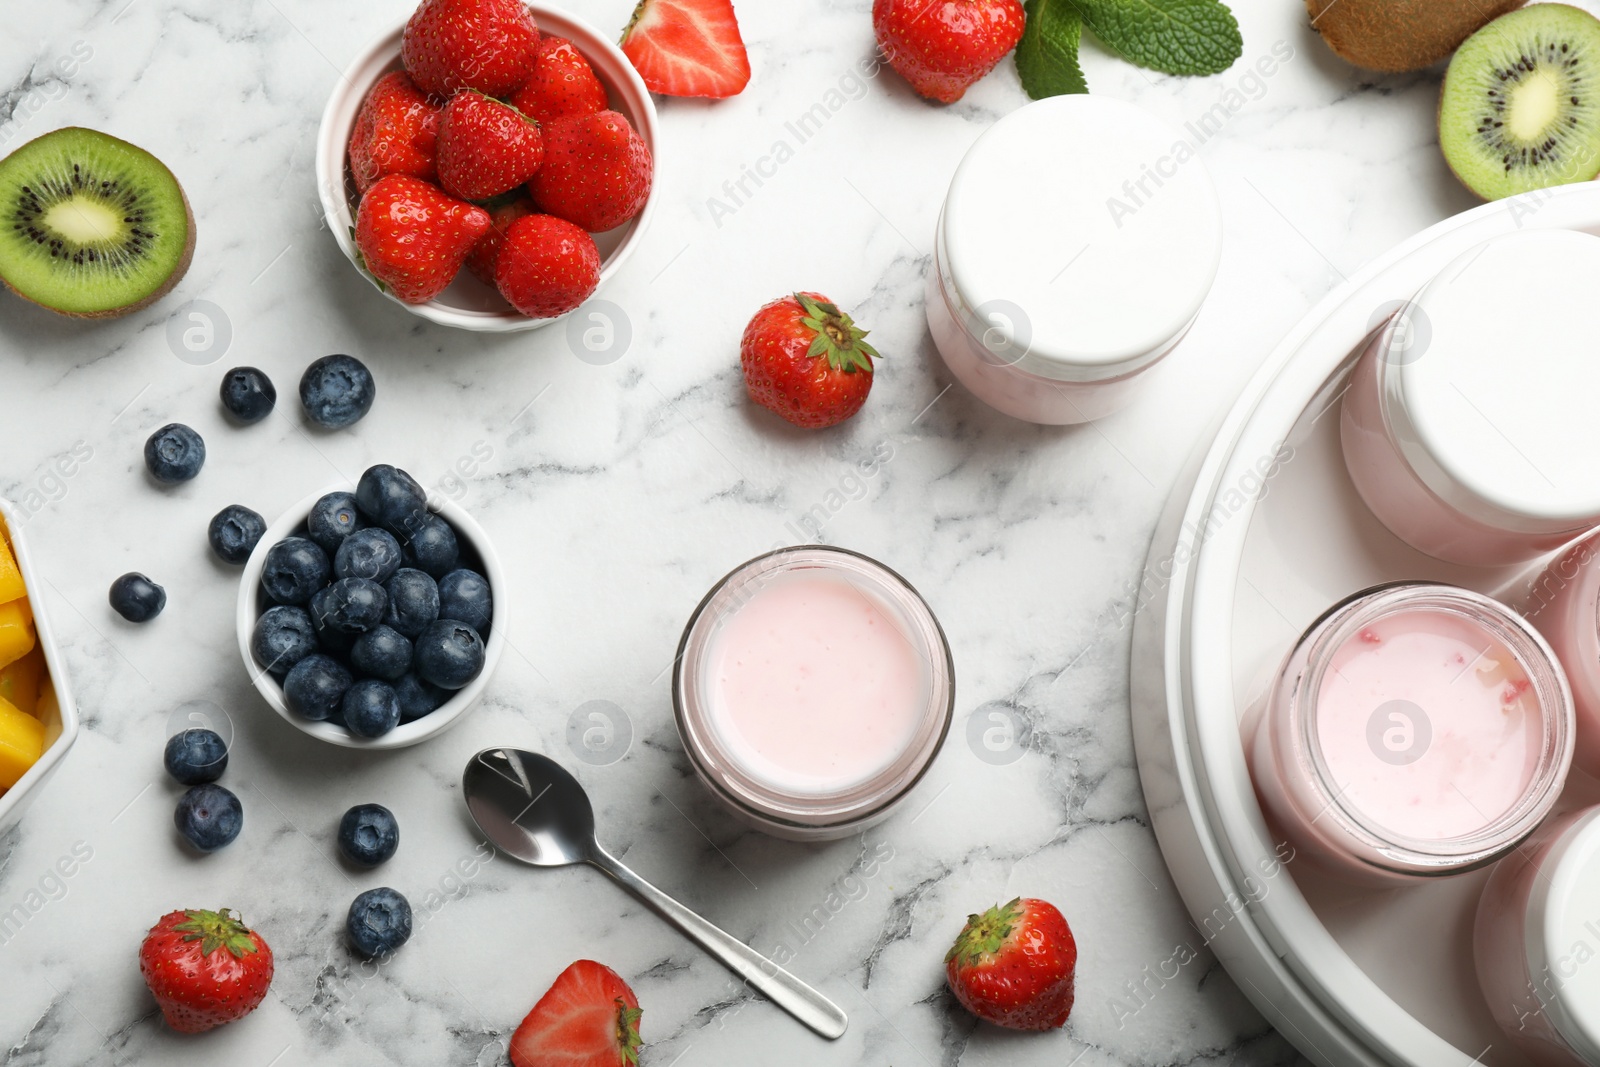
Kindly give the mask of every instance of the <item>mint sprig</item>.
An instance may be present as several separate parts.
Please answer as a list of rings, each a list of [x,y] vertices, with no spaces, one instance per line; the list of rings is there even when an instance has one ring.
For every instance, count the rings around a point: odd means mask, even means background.
[[[1033,99],[1089,91],[1077,58],[1083,28],[1087,27],[1110,50],[1140,66],[1175,75],[1210,75],[1226,70],[1242,55],[1242,37],[1232,12],[1219,0],[1026,0],[1027,25],[1015,59],[1024,88]]]

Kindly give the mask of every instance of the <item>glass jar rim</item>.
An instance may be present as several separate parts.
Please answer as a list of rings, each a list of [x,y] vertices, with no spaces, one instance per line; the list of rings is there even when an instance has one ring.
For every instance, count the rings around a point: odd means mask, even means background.
[[[718,580],[698,603],[683,631],[674,664],[672,690],[675,720],[686,752],[702,778],[723,800],[759,819],[800,828],[817,829],[867,821],[899,801],[924,778],[948,735],[954,714],[955,682],[953,659],[946,636],[926,601],[909,581],[877,560],[849,549],[815,544],[774,549],[745,561]],[[698,675],[718,626],[738,609],[712,611],[721,596],[756,578],[774,577],[810,567],[866,578],[916,630],[910,636],[926,669],[927,694],[914,735],[894,761],[864,781],[833,793],[803,794],[771,786],[734,758],[721,742],[699,693]]]
[[[1344,599],[1319,616],[1296,645],[1297,650],[1309,642],[1304,673],[1294,682],[1289,702],[1291,734],[1316,771],[1309,784],[1323,806],[1323,813],[1338,820],[1343,831],[1395,864],[1393,869],[1411,874],[1453,874],[1490,862],[1515,846],[1538,826],[1558,797],[1564,785],[1572,747],[1573,711],[1569,685],[1547,643],[1529,623],[1499,601],[1471,590],[1441,583],[1403,581],[1367,588]],[[1465,618],[1489,631],[1508,648],[1533,684],[1541,714],[1542,736],[1539,758],[1520,800],[1474,833],[1441,840],[1423,840],[1395,833],[1343,799],[1341,790],[1334,789],[1317,728],[1317,712],[1323,682],[1334,654],[1373,622],[1410,611],[1431,611]]]

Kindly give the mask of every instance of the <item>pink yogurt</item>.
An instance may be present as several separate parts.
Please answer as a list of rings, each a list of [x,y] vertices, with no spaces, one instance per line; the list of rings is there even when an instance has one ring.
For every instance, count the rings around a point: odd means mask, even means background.
[[[926,670],[894,610],[873,594],[844,578],[813,570],[782,574],[760,588],[721,627],[709,646],[709,719],[731,758],[743,765],[751,775],[787,792],[821,794],[847,789],[880,774],[905,752],[916,732],[927,698]]]

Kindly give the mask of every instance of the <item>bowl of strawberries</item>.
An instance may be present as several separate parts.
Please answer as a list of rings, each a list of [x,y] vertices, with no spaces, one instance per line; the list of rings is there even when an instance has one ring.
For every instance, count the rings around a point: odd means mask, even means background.
[[[657,123],[655,105],[642,79],[622,51],[585,22],[557,8],[514,0],[423,0],[413,14],[378,37],[352,64],[324,111],[319,132],[316,167],[323,210],[341,250],[384,294],[416,315],[444,326],[506,333],[548,325],[579,307],[623,267],[650,222]]]

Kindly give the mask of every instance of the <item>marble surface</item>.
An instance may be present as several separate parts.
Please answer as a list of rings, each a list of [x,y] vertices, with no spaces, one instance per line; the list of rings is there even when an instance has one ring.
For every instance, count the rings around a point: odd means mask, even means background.
[[[62,771],[0,845],[0,914],[22,903],[28,919],[0,937],[0,1046],[5,1064],[494,1064],[526,1009],[571,959],[593,956],[617,968],[641,995],[647,1064],[1269,1065],[1298,1061],[1198,943],[1148,828],[1127,726],[1128,616],[1150,529],[1184,458],[1272,345],[1312,303],[1373,255],[1475,201],[1450,176],[1434,144],[1438,73],[1372,78],[1330,56],[1289,0],[1235,0],[1246,46],[1236,71],[1206,80],[1159,77],[1084,47],[1091,87],[1185,123],[1222,103],[1228,119],[1200,148],[1219,185],[1227,240],[1214,296],[1162,377],[1133,409],[1091,427],[1042,429],[993,413],[952,382],[927,340],[920,300],[936,213],[950,172],[974,137],[1025,99],[1007,63],[953,108],[928,107],[891,74],[859,77],[873,50],[867,0],[739,4],[756,78],[743,97],[721,104],[663,101],[658,218],[637,258],[603,295],[627,318],[629,344],[580,360],[565,328],[491,338],[431,327],[384,300],[356,275],[322,227],[312,170],[312,135],[340,68],[409,5],[137,0],[11,4],[0,67],[0,148],[70,123],[101,127],[155,150],[184,180],[201,223],[194,267],[173,296],[129,320],[83,325],[0,301],[0,492],[22,506],[86,726]],[[959,678],[957,724],[926,785],[896,818],[858,838],[824,846],[790,845],[741,828],[693,779],[671,721],[667,674],[683,622],[711,582],[757,551],[815,537],[882,558],[921,588],[950,634]],[[396,462],[473,512],[505,556],[511,645],[478,710],[426,746],[376,756],[332,748],[293,731],[250,688],[232,630],[237,576],[208,557],[205,522],[228,502],[274,516],[307,493],[377,462]],[[833,1045],[810,1036],[590,870],[532,871],[492,857],[466,822],[458,777],[471,752],[505,742],[563,757],[595,796],[603,837],[631,866],[765,952],[779,951],[852,1014],[849,1034]],[[758,304],[800,286],[829,293],[871,329],[885,357],[867,410],[842,428],[814,435],[789,429],[745,401],[735,354],[742,325]],[[1021,1036],[974,1024],[944,993],[940,957],[967,912],[1020,893],[1050,898],[1079,935],[1078,1006],[1065,1032]],[[143,930],[170,907],[235,906],[272,942],[280,968],[268,1000],[251,1019],[199,1040],[161,1027],[133,961]],[[226,781],[247,807],[243,837],[221,854],[195,859],[176,844],[160,745],[191,701],[218,708],[236,738]],[[346,433],[308,429],[289,396],[304,364],[331,351],[360,355],[380,382],[374,412]],[[380,883],[405,891],[419,911],[414,941],[381,968],[352,960],[339,932],[350,897]],[[389,804],[403,824],[400,854],[377,874],[342,867],[331,840],[341,811],[365,800]],[[172,419],[200,429],[211,457],[198,480],[157,489],[140,469],[143,438]],[[215,395],[221,370],[243,362],[267,369],[287,401],[269,422],[244,430],[225,425]],[[196,299],[222,310],[232,338],[209,366],[177,357],[175,311]],[[106,585],[135,568],[165,584],[170,606],[154,625],[132,628],[106,608]],[[630,737],[615,763],[581,762],[568,747],[570,721],[606,701]],[[1028,742],[999,760],[967,737],[998,714]],[[633,0],[573,0],[574,10],[601,27],[621,27]],[[819,103],[828,116],[803,143],[786,125]],[[1269,78],[1246,78],[1250,64],[1283,48],[1293,53]],[[67,479],[51,472],[74,449],[93,452]],[[64,880],[49,872],[74,851],[91,855]],[[856,464],[887,453],[868,478]]]

